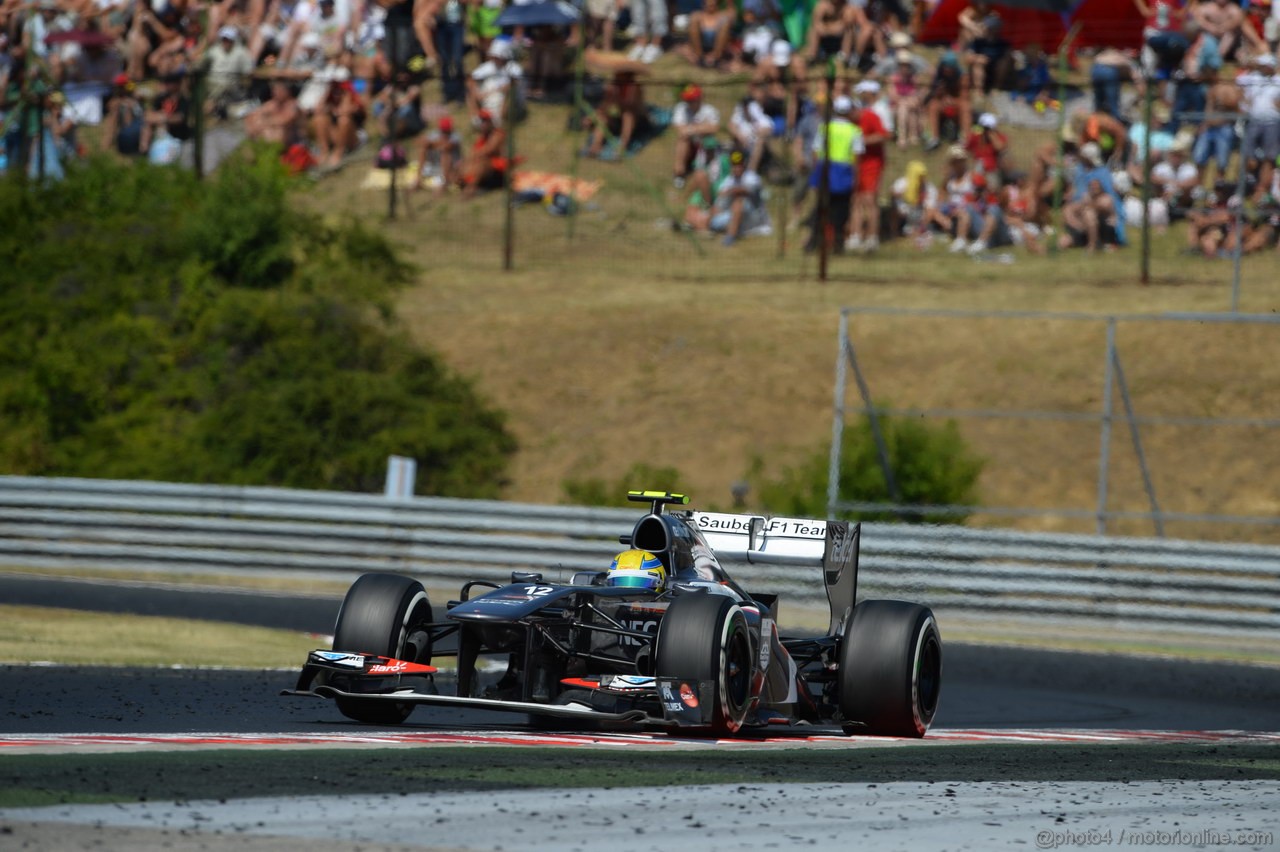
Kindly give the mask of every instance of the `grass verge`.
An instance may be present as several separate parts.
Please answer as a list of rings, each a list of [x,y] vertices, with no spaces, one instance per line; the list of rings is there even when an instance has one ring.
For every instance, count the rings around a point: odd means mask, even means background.
[[[229,661],[243,662],[249,652],[255,668],[297,667],[317,645],[317,638],[309,634],[223,623],[137,615],[114,615],[53,608],[0,605],[0,622],[6,626],[0,637],[0,661],[98,665],[215,667],[228,665]]]

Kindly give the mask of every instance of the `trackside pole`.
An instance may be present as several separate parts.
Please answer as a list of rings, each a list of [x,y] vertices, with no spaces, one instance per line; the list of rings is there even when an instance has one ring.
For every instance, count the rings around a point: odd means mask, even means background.
[[[1247,189],[1247,170],[1244,165],[1244,153],[1242,149],[1237,169],[1237,196],[1239,203],[1236,207],[1234,229],[1236,241],[1233,262],[1233,277],[1230,309],[1232,313],[1238,312],[1242,271],[1243,237],[1243,218],[1245,197]],[[1245,120],[1244,139],[1250,138],[1250,126],[1252,122],[1252,118],[1246,115]]]
[[[1140,429],[1137,421],[1117,348],[1112,348],[1112,355],[1116,381],[1123,402],[1133,444],[1153,520],[1156,535],[1164,538],[1163,519],[1148,467],[1140,436]]]
[[[845,414],[846,378],[846,364],[845,347],[848,334],[848,315],[843,311],[840,316],[833,412],[832,437],[828,475],[827,500],[827,520],[834,520],[836,516],[835,508],[839,497],[839,473],[841,460],[843,431]]]
[[[1140,262],[1140,282],[1145,285],[1150,283],[1150,212],[1151,190],[1150,182],[1151,166],[1151,153],[1153,86],[1153,79],[1144,73],[1144,121],[1146,132],[1143,144],[1143,176],[1141,189],[1142,215]]]
[[[858,364],[855,351],[850,337],[846,335],[843,342],[849,363],[852,368],[857,386],[863,402],[876,447],[878,457],[887,488],[892,502],[901,505],[901,495],[892,468],[879,416],[870,394],[868,386]]]
[[[507,92],[505,128],[507,135],[507,161],[504,173],[505,210],[504,233],[504,272],[513,270],[514,218],[515,123],[517,94],[515,81]]]
[[[823,110],[824,118],[822,128],[822,158],[819,178],[817,212],[814,232],[819,254],[819,281],[825,283],[828,279],[827,269],[829,253],[827,232],[830,222],[830,150],[829,129],[833,114],[834,69],[834,60],[829,60],[825,82],[826,99]]]
[[[1100,451],[1097,498],[1096,530],[1099,535],[1106,535],[1106,512],[1111,430],[1113,414],[1113,373],[1115,361],[1115,347],[1116,327],[1115,318],[1107,318],[1106,351],[1103,398],[1103,410],[1100,433]]]

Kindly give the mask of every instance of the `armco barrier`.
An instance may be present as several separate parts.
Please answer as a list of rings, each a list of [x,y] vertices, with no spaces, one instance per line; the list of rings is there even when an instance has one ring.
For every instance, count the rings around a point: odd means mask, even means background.
[[[440,498],[392,500],[376,495],[266,488],[59,478],[0,477],[0,565],[19,567],[86,567],[194,573],[237,571],[354,575],[368,571],[400,571],[447,586],[469,579],[503,579],[512,570],[541,570],[551,579],[566,579],[576,570],[602,569],[619,547],[618,536],[629,531],[640,510],[548,506]],[[1171,540],[1031,533],[958,527],[864,524],[860,586],[866,595],[906,597],[967,614],[1069,616],[1247,634],[1268,642],[1280,638],[1280,548]],[[733,573],[749,588],[783,593],[797,602],[821,603],[824,591],[819,577],[801,568],[735,564]]]

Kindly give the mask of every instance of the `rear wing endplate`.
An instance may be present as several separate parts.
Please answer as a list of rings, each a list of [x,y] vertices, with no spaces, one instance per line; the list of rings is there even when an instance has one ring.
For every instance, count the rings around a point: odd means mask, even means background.
[[[770,564],[821,567],[830,611],[829,635],[841,635],[847,617],[856,601],[860,525],[851,522],[786,518],[767,518],[760,515],[689,512],[690,519],[719,559],[757,564]]]

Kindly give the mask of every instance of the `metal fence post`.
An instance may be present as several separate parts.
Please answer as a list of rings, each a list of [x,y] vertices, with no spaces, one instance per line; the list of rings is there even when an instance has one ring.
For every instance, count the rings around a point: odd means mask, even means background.
[[[1157,537],[1164,537],[1163,520],[1145,456],[1140,436],[1140,429],[1129,393],[1118,349],[1113,347],[1112,352],[1116,380],[1121,396],[1130,430],[1131,437],[1152,515],[1155,530]]]
[[[830,221],[830,125],[833,114],[833,98],[835,69],[833,60],[828,60],[825,82],[826,101],[823,108],[824,118],[822,126],[822,159],[820,167],[817,206],[814,229],[816,244],[819,255],[819,281],[826,283],[828,275],[827,270],[830,250],[827,243],[827,231]]]
[[[847,382],[846,373],[846,347],[848,336],[848,314],[842,311],[840,316],[833,413],[832,438],[828,475],[827,502],[827,519],[835,519],[835,506],[839,499],[839,475],[841,460],[845,410],[844,406]]]
[[[197,63],[191,73],[192,79],[192,93],[191,102],[194,106],[193,125],[193,167],[196,177],[201,180],[205,177],[204,147],[206,126],[205,119],[206,78],[210,62],[207,58]]]
[[[850,336],[846,334],[844,340],[845,351],[849,364],[853,371],[856,383],[862,398],[882,471],[891,501],[895,504],[902,504],[901,495],[893,471],[880,419],[870,393],[869,388],[861,371]]]
[[[1144,124],[1146,132],[1143,142],[1142,184],[1140,190],[1142,209],[1140,267],[1140,282],[1145,285],[1150,283],[1150,213],[1151,193],[1151,152],[1153,88],[1153,81],[1150,75],[1144,75]]]
[[[1116,321],[1114,317],[1107,317],[1106,348],[1103,400],[1103,410],[1100,429],[1100,451],[1097,493],[1097,517],[1096,530],[1099,535],[1106,535],[1107,499],[1111,432],[1113,413],[1113,388],[1115,353]]]
[[[1230,309],[1232,313],[1238,312],[1242,271],[1243,213],[1247,188],[1247,156],[1244,148],[1245,140],[1249,138],[1252,119],[1246,114],[1244,132],[1239,144],[1238,161],[1237,192],[1238,204],[1235,211],[1234,231],[1236,242],[1233,261],[1233,277]]]

